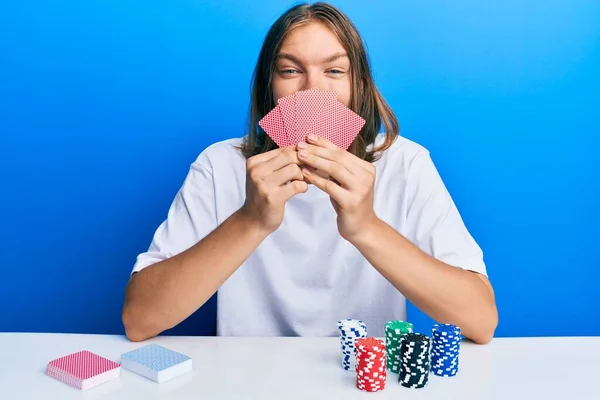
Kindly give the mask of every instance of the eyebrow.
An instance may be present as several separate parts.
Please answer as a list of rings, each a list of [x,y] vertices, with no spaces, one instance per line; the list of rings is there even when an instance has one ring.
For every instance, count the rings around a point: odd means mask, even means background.
[[[323,64],[330,63],[344,57],[348,57],[346,53],[341,52],[337,52],[328,57],[322,61]],[[293,62],[301,65],[302,63],[298,58],[291,54],[287,53],[279,53],[277,56],[277,60],[282,59],[287,59]]]

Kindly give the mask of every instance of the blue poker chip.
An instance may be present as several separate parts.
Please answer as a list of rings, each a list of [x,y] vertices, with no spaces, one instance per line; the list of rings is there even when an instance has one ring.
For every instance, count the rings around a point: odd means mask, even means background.
[[[460,345],[462,338],[460,328],[451,324],[435,324],[432,329],[431,373],[438,376],[449,377],[455,376],[458,372]]]
[[[458,368],[453,368],[449,369],[439,368],[432,367],[430,371],[435,375],[437,376],[444,377],[452,377],[458,374]]]
[[[444,335],[449,334],[449,335],[460,334],[461,332],[459,327],[455,325],[451,324],[434,324],[433,329],[432,329],[434,334],[440,334]]]

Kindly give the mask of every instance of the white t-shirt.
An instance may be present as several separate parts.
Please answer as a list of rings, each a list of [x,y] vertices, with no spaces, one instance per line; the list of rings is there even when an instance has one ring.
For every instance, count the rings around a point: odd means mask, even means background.
[[[370,336],[383,336],[384,323],[393,319],[406,320],[406,298],[371,266],[355,247],[340,236],[337,229],[336,216],[328,195],[313,185],[309,185],[309,190],[290,199],[286,206],[284,220],[279,229],[267,237],[246,261],[217,291],[217,334],[227,336],[337,336],[337,321],[346,318],[361,319],[367,324]],[[374,193],[374,208],[376,215],[425,252],[453,266],[486,274],[482,251],[467,230],[426,149],[414,142],[399,136],[395,143],[375,163],[377,172]],[[245,159],[236,147],[241,143],[241,138],[220,141],[205,149],[191,166],[189,173],[170,207],[167,218],[158,228],[148,251],[138,256],[133,272],[182,252],[202,239],[243,205],[245,198]],[[379,134],[376,145],[385,137]]]

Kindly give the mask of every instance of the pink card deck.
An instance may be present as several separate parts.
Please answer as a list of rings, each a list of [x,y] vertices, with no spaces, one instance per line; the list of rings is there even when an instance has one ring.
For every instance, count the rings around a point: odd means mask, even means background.
[[[49,362],[46,368],[46,375],[51,377],[80,390],[86,390],[119,377],[121,368],[120,364],[93,353],[87,350],[84,350],[55,359]]]

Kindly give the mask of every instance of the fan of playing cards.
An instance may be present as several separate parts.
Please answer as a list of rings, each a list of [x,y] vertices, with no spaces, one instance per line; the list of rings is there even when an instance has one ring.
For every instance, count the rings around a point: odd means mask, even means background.
[[[321,90],[315,88],[297,92],[277,100],[278,105],[260,120],[259,124],[279,147],[295,146],[310,134],[327,139],[341,149],[347,150],[364,125],[366,121],[338,100],[336,92]]]

